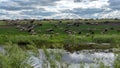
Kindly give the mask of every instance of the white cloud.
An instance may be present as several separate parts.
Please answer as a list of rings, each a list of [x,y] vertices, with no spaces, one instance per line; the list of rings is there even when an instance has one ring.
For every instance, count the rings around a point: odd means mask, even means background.
[[[116,0],[31,0],[33,1],[29,0],[0,0],[0,19],[5,18],[17,19],[18,18],[33,18],[37,19],[50,18],[71,18],[69,19],[74,18],[110,18],[115,17],[113,18],[119,17],[120,19],[120,11],[119,7],[120,9],[118,2],[120,1]],[[117,2],[117,6],[116,4]]]
[[[63,0],[55,2],[57,3],[56,7],[57,5],[57,8],[62,8],[69,9],[80,8],[84,9],[91,8],[101,8],[105,7],[109,5],[108,0],[103,0],[91,1],[87,0],[82,2],[74,2],[74,0]]]
[[[86,9],[91,9],[96,8],[99,9],[97,8],[101,9],[105,8],[106,10],[107,6],[109,6],[108,0],[103,0],[91,1],[87,0],[86,2],[82,1],[84,2],[74,2],[74,0],[59,0],[61,1],[57,1],[55,2],[56,6],[42,6],[38,7],[41,8],[41,7],[45,9],[46,11],[53,12],[60,12],[64,10],[74,10],[75,8]]]
[[[120,18],[120,10],[114,10],[116,11],[112,11],[108,13],[104,13],[100,15],[102,19],[103,18]]]
[[[58,14],[53,15],[51,16],[47,16],[43,18],[53,19],[51,18],[58,19],[74,19],[83,18],[78,15],[71,13],[60,13]]]
[[[3,2],[8,1],[10,0],[0,0],[0,2]]]

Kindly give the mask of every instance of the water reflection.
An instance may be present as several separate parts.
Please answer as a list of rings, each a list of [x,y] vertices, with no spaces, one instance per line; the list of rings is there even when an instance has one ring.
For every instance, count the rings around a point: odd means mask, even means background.
[[[96,68],[100,66],[98,65],[102,62],[107,66],[108,66],[112,68],[115,58],[115,57],[114,53],[110,52],[104,53],[106,52],[92,52],[88,50],[81,51],[72,53],[64,51],[65,50],[54,50],[48,49],[47,51],[52,54],[50,54],[50,55],[57,65],[58,67],[56,68],[63,68],[61,67],[66,68],[80,68],[82,66],[85,68],[90,68],[92,65],[92,68]],[[40,49],[39,51],[40,55],[39,57],[32,56],[29,60],[28,63],[30,64],[35,68],[44,68],[43,66],[45,63],[48,67],[45,68],[50,68],[50,64],[46,58],[46,57],[43,50]],[[51,52],[58,53],[62,56],[61,61],[59,61],[55,60],[54,56],[55,55]]]
[[[5,52],[4,48],[1,46],[0,47],[0,53],[4,54]]]

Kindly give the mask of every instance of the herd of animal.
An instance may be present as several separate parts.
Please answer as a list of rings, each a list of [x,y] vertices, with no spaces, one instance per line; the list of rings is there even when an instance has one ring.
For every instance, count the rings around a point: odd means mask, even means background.
[[[106,25],[107,23],[108,25],[111,24],[107,22],[103,23],[91,23],[87,22],[87,23],[73,22],[69,22],[63,23],[63,21],[59,20],[57,21],[59,22],[54,23],[50,22],[48,22],[53,24],[49,24],[53,26],[45,29],[47,30],[45,30],[45,31],[50,34],[60,34],[57,32],[55,32],[55,29],[60,28],[58,29],[65,31],[63,32],[69,35],[70,34],[79,34],[79,35],[83,33],[84,31],[81,29],[80,31],[79,28],[80,26],[85,24],[88,25],[96,26],[96,27],[102,24]],[[30,33],[30,34],[34,34],[34,35],[38,33],[39,32],[35,30],[36,27],[40,27],[45,26],[43,22],[37,23],[33,23],[37,20],[33,19],[31,20],[27,20],[23,22],[24,21],[18,20],[5,20],[5,22],[11,26],[14,26],[15,28],[20,30],[21,31],[26,31]],[[109,31],[111,30],[115,30],[116,32],[120,32],[120,28],[119,26],[116,30],[115,27],[117,26],[113,26],[109,28],[105,27],[102,29],[100,31],[101,34],[105,34]],[[99,30],[96,28],[91,28],[89,27],[85,30],[87,30],[86,36],[93,35],[95,34],[95,30]],[[72,27],[76,27],[78,31],[76,31],[72,30]],[[114,23],[119,25],[120,25],[120,23]]]

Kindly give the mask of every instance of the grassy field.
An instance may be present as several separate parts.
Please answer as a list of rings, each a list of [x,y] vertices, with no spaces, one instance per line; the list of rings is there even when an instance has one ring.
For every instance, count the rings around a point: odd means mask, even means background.
[[[64,49],[71,52],[86,49],[106,49],[117,48],[117,50],[120,46],[120,20],[118,19],[102,19],[98,20],[88,19],[83,20],[40,20],[36,20],[30,24],[31,20],[20,20],[19,23],[14,22],[16,21],[11,21],[8,23],[9,21],[0,21],[0,46],[6,47],[4,48],[10,53],[5,55],[1,54],[0,53],[0,58],[3,58],[1,59],[0,60],[0,68],[24,68],[28,66],[28,68],[30,68],[30,66],[29,65],[25,63],[21,64],[23,60],[27,59],[29,57],[27,53],[24,51],[29,50],[35,50],[35,51],[40,48],[44,48],[59,49]],[[119,63],[120,61],[118,60],[116,61],[115,62],[115,68],[119,68],[120,67]],[[104,65],[101,65],[101,68],[105,68]],[[35,26],[31,29],[32,28],[28,26]],[[21,54],[21,56],[18,55]],[[13,60],[13,62],[10,61]]]
[[[120,26],[119,27],[120,23],[119,22],[120,20],[113,19],[107,20],[108,19],[98,20],[91,20],[93,19],[87,20],[88,19],[84,20],[49,20],[40,20],[42,21],[37,20],[32,23],[29,23],[32,21],[28,20],[26,21],[22,20],[21,19],[17,26],[16,24],[15,21],[9,21],[12,23],[8,23],[5,21],[0,21],[1,24],[5,23],[4,25],[0,25],[0,43],[1,45],[5,45],[7,42],[11,42],[18,45],[22,45],[27,46],[25,45],[33,44],[41,48],[43,46],[49,47],[51,48],[58,47],[58,48],[62,46],[63,47],[68,49],[70,47],[74,48],[73,50],[90,49],[88,48],[92,49],[96,48],[100,49],[109,48],[113,48],[120,45]],[[27,28],[26,23],[29,25],[35,25],[34,28],[31,29],[35,31],[34,32],[30,32],[27,30],[25,30],[25,28],[27,29],[30,29],[28,28]],[[111,44],[107,46],[98,46],[99,44],[103,45],[100,43],[107,43]],[[17,28],[17,27],[18,25],[24,27],[24,30],[23,29],[23,28]],[[89,43],[96,43],[94,44],[87,44]],[[76,45],[75,48],[72,46],[75,45]],[[76,48],[78,48],[79,49],[74,49]],[[35,34],[32,34],[33,33]]]

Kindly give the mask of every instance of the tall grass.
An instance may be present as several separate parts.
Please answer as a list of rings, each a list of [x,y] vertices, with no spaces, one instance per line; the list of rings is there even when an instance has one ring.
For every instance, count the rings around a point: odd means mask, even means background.
[[[10,42],[14,44],[16,44],[20,46],[24,46],[26,47],[28,45],[34,45],[38,47],[39,48],[43,48],[41,47],[46,46],[46,48],[61,48],[59,49],[67,47],[67,49],[69,44],[69,47],[75,49],[75,50],[86,49],[91,49],[95,48],[97,49],[116,48],[120,45],[120,36],[116,34],[112,35],[94,35],[94,38],[90,37],[92,36],[87,37],[84,35],[56,35],[58,36],[54,35],[51,37],[50,35],[44,34],[46,35],[0,35],[0,43],[1,45],[5,45],[6,43]],[[108,43],[112,44],[108,46],[99,46],[96,44],[100,44],[101,43]],[[86,43],[91,43],[89,42],[97,43],[93,45],[92,45],[88,46],[90,45]]]
[[[119,53],[115,53],[117,58],[116,59],[114,62],[114,68],[120,68],[120,53],[118,52]],[[120,46],[118,46],[119,51],[120,50]]]
[[[22,49],[17,45],[11,43],[7,44],[5,47],[4,45],[5,51],[5,53],[4,54],[0,53],[0,68],[32,68],[27,62],[26,60],[28,60],[30,56],[27,51],[28,50],[24,50]],[[49,66],[48,62],[49,64],[50,62],[50,68],[57,68],[59,66],[56,61],[60,62],[60,67],[67,68],[68,68],[68,64],[63,64],[63,62],[61,62],[61,57],[62,57],[60,53],[56,51],[49,51],[45,48],[47,47],[43,47],[43,50],[47,59],[43,64],[44,64],[45,68],[48,68]],[[116,57],[117,57],[115,61],[113,66],[115,67],[113,68],[120,68],[120,63],[119,65],[120,61],[120,53],[117,53]],[[34,57],[36,54],[36,57],[39,57],[39,53],[37,48],[31,45],[28,46],[28,47],[30,51],[34,52],[35,53]],[[100,63],[100,68],[108,68],[110,67],[106,66],[102,63]],[[83,63],[81,67],[84,67],[84,65]],[[54,54],[54,59],[53,57]],[[66,65],[65,67],[63,66]]]
[[[29,58],[29,55],[26,53],[28,52],[26,52],[16,45],[11,44],[7,44],[9,45],[5,46],[5,53],[3,54],[0,53],[0,68],[30,68],[32,67],[25,62],[24,61]]]

